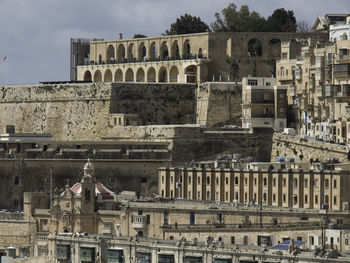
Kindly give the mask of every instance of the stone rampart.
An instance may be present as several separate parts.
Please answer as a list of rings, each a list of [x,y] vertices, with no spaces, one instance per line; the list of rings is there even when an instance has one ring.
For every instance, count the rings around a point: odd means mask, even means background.
[[[240,84],[229,82],[208,82],[200,85],[197,90],[197,110],[196,108],[197,116],[197,124],[205,125],[209,127],[225,124],[233,124],[241,126],[241,120],[240,118],[241,114],[242,88]]]
[[[276,157],[294,157],[296,161],[311,161],[309,160],[316,161],[325,162],[329,157],[334,158],[338,158],[340,162],[347,162],[349,159],[349,148],[346,146],[329,143],[325,142],[317,141],[313,139],[309,139],[298,136],[294,136],[278,133],[274,133],[273,138],[272,150],[271,155],[271,161],[276,161]]]

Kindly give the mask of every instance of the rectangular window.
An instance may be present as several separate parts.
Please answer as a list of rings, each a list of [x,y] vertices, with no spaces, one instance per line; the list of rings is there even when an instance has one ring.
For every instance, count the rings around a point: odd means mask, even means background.
[[[188,179],[188,183],[191,184],[191,176],[189,176]]]
[[[248,178],[246,176],[244,179],[245,185],[249,184],[248,183]]]
[[[228,192],[225,193],[226,201],[228,201]]]
[[[234,246],[235,242],[235,237],[233,236],[231,236],[231,244],[233,244]]]
[[[348,238],[345,238],[345,244],[347,247],[349,243]]]
[[[173,176],[170,177],[170,182],[173,183]]]
[[[287,59],[288,55],[288,53],[287,52],[283,52],[281,56],[283,60],[284,59]]]
[[[338,204],[337,203],[337,198],[338,197],[334,196],[334,205]]]
[[[308,195],[305,195],[304,202],[306,205],[308,202]]]
[[[194,212],[190,212],[190,225],[194,225],[195,223],[195,213]]]
[[[199,176],[197,182],[198,180],[198,184],[200,184],[201,181],[200,178]]]
[[[258,80],[254,79],[248,79],[248,85],[253,86],[257,86],[258,84]]]
[[[308,179],[305,179],[304,182],[304,187],[307,188],[308,186]]]
[[[286,194],[283,194],[283,196],[282,201],[285,202],[286,202]]]
[[[285,188],[286,184],[286,178],[283,178],[283,185]]]
[[[164,185],[164,176],[160,177],[163,178],[161,180]]]
[[[337,180],[335,178],[333,184],[334,189],[338,188],[337,187]]]

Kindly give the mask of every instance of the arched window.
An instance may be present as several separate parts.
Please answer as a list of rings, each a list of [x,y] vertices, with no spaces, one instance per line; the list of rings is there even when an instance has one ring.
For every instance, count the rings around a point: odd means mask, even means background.
[[[250,40],[249,39],[248,46],[248,53],[250,56],[251,57],[258,57],[262,56],[262,44],[260,40],[255,38]]]
[[[144,82],[145,80],[145,73],[143,69],[141,68],[140,67],[137,71],[136,77],[136,81],[139,82]]]
[[[134,44],[132,43],[130,43],[128,47],[128,49],[127,58],[128,62],[133,62],[134,60]]]
[[[120,61],[120,63],[125,61],[125,48],[123,44],[119,44],[118,48],[117,49],[117,59],[119,63]]]
[[[152,42],[149,49],[149,59],[152,61],[157,59],[158,54],[157,54],[158,52],[157,47],[155,42]]]
[[[165,68],[166,67],[162,67],[159,71],[159,77],[158,81],[161,82],[167,82],[167,72]]]
[[[91,72],[90,71],[86,71],[84,74],[84,81],[91,81],[92,79]]]
[[[190,42],[188,39],[184,42],[183,49],[184,58],[191,58],[191,51]]]
[[[165,40],[161,45],[160,52],[161,60],[165,60],[169,57],[169,53],[167,43]]]
[[[98,69],[94,74],[94,82],[102,82],[102,75],[100,71]]]
[[[171,50],[171,58],[174,59],[179,59],[180,57],[179,49],[178,45],[178,41],[177,40],[173,42]]]
[[[175,66],[173,66],[170,71],[170,82],[179,82],[179,71],[177,67]]]
[[[123,80],[123,74],[121,69],[117,69],[115,73],[115,74],[114,78],[116,82],[122,82]]]
[[[106,71],[104,75],[104,82],[112,82],[112,73],[109,69],[107,70]]]
[[[147,55],[146,48],[144,42],[142,42],[139,46],[139,50],[138,59],[141,61],[146,61]]]
[[[98,61],[99,64],[103,64],[102,55],[100,53]]]
[[[132,70],[132,69],[129,68],[126,72],[125,75],[125,81],[129,82],[133,82],[134,80],[134,74]]]
[[[185,69],[185,77],[186,83],[197,83],[197,66],[193,65],[189,66]]]
[[[115,51],[113,45],[109,45],[107,49],[107,63],[114,63],[115,61]]]
[[[147,74],[147,82],[156,82],[156,72],[154,68],[152,67],[148,69]]]

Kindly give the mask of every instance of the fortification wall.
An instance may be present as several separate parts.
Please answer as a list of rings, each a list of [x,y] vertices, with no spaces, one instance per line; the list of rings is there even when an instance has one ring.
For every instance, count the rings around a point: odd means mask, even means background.
[[[53,140],[64,141],[97,141],[106,135],[106,129],[109,125],[109,113],[138,113],[140,124],[181,124],[194,122],[195,94],[196,85],[162,84],[108,83],[92,83],[90,84],[62,84],[1,87],[0,92],[0,130],[4,133],[6,125],[15,125],[16,133],[52,133]]]
[[[241,126],[241,122],[240,118],[241,114],[242,88],[240,84],[236,84],[231,82],[208,82],[200,85],[197,90],[197,124],[201,124],[210,127],[220,124],[233,124]]]
[[[276,158],[280,156],[283,157],[294,157],[296,161],[310,161],[311,158],[313,162],[318,159],[320,162],[324,162],[330,157],[334,158],[338,158],[340,162],[347,162],[349,159],[349,150],[347,146],[340,145],[317,141],[310,139],[306,139],[299,136],[295,136],[287,135],[279,133],[274,133],[272,143],[271,161],[276,161]]]

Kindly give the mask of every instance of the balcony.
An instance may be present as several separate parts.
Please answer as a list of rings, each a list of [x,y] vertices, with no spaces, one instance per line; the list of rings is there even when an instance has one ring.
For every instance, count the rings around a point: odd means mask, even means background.
[[[37,232],[37,240],[40,241],[44,241],[48,240],[49,232]]]
[[[350,55],[346,54],[340,54],[336,57],[336,61],[339,63],[349,63],[350,61]]]
[[[138,215],[134,215],[132,218],[132,220],[133,228],[137,229],[144,228],[146,224],[146,217],[144,216]]]

